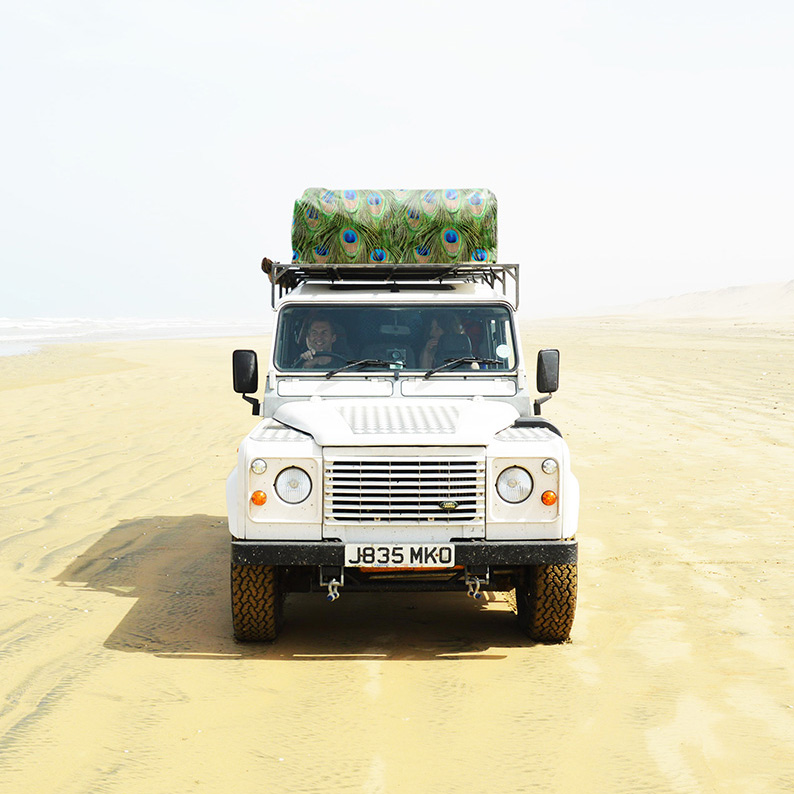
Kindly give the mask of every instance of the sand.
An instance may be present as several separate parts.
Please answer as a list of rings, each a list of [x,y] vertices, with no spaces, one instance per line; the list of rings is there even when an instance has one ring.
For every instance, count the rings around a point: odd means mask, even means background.
[[[4,449],[0,488],[0,689],[0,791],[16,792],[419,792],[769,792],[794,790],[794,479],[791,475],[794,444],[794,324],[611,318],[524,324],[525,347],[560,346],[562,353],[561,391],[543,411],[565,431],[582,487],[579,607],[570,644],[537,646],[522,637],[501,595],[481,606],[459,594],[350,594],[329,605],[321,595],[290,595],[284,634],[274,646],[241,646],[231,640],[224,486],[239,440],[255,420],[231,388],[230,351],[237,346],[266,350],[266,340],[253,338],[52,346],[37,354],[0,359],[0,421]]]

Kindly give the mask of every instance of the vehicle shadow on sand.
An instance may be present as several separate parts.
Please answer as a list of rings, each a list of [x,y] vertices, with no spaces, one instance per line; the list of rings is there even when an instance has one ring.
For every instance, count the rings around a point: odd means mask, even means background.
[[[113,528],[55,578],[61,583],[131,599],[130,610],[104,643],[107,648],[127,652],[143,652],[163,657],[229,659],[308,660],[373,659],[382,660],[503,659],[501,649],[534,644],[520,633],[515,618],[501,595],[487,594],[487,603],[476,602],[461,593],[345,593],[331,605],[321,593],[288,595],[285,607],[286,620],[282,634],[275,644],[243,644],[233,641],[229,600],[229,536],[224,516],[195,515],[186,517],[163,516],[128,520]]]

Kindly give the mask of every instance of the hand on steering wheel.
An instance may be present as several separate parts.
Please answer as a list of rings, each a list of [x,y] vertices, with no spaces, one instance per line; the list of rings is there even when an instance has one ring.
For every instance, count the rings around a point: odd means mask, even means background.
[[[308,358],[304,358],[305,353],[303,353],[297,357],[295,361],[292,363],[291,368],[295,368],[301,366],[304,362],[309,361],[315,358],[328,357],[342,362],[347,364],[347,358],[341,354],[331,351],[316,351]],[[304,351],[308,353],[312,351]]]

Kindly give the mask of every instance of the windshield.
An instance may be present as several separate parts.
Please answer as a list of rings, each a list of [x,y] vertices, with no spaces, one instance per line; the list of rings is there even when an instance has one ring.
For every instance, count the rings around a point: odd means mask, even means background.
[[[282,370],[308,372],[319,370],[325,372],[397,371],[424,372],[438,369],[439,374],[463,375],[478,371],[510,371],[516,364],[514,336],[510,309],[500,304],[418,304],[326,305],[314,303],[310,305],[291,305],[282,310],[276,331],[275,348],[275,365]]]

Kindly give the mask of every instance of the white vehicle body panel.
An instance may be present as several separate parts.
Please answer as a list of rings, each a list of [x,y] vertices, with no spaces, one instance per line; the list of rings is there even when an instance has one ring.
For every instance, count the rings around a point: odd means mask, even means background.
[[[274,419],[314,437],[320,446],[369,446],[379,444],[421,445],[444,444],[450,446],[489,444],[495,433],[508,427],[518,418],[518,412],[511,406],[504,403],[465,400],[427,401],[393,398],[386,400],[379,399],[295,402],[281,406],[274,414]]]

